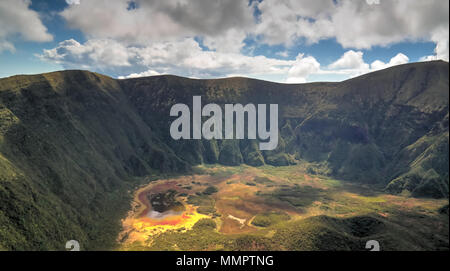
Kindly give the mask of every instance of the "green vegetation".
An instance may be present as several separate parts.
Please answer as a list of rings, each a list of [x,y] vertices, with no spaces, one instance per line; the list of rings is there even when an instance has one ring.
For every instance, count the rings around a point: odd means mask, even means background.
[[[197,211],[198,212],[202,214],[207,214],[205,215],[213,214],[215,213],[214,200],[210,197],[209,196],[204,194],[199,194],[201,195],[189,195],[187,199],[187,203],[197,206],[198,206]]]
[[[318,188],[314,188],[310,186],[296,186],[294,187],[284,188],[278,189],[273,192],[269,194],[264,194],[268,199],[272,201],[274,200],[279,201],[286,202],[295,207],[305,207],[309,205],[314,201],[320,197],[324,190]]]
[[[201,219],[194,225],[193,229],[196,230],[212,230],[216,229],[216,223],[211,219],[207,219],[203,218],[205,219]]]
[[[273,176],[286,178],[286,183],[293,184],[303,177],[285,170],[286,166],[310,166],[308,174],[384,187],[390,193],[429,198],[449,198],[448,62],[436,61],[404,65],[366,75],[339,83],[319,83],[300,85],[279,84],[244,78],[233,78],[217,80],[195,80],[173,76],[161,76],[124,80],[116,80],[99,74],[82,71],[68,71],[26,76],[16,76],[0,79],[0,226],[0,248],[8,250],[63,250],[66,240],[77,239],[85,250],[114,248],[116,234],[120,229],[119,221],[125,214],[131,197],[129,193],[142,183],[148,183],[146,176],[159,177],[198,173],[200,168],[192,166],[218,163],[235,167],[216,172],[216,178],[227,178],[244,168],[243,163],[261,167],[264,173],[271,172]],[[188,103],[194,95],[201,95],[204,103],[250,103],[279,104],[280,133],[278,149],[268,152],[260,152],[256,140],[197,140],[175,141],[169,137],[170,107],[176,103]],[[298,208],[310,207],[324,192],[319,189],[300,186],[292,189],[276,187],[275,192],[263,194],[270,201],[285,203]],[[359,207],[349,200],[332,209],[343,213]],[[338,183],[330,181],[328,188],[332,189]],[[210,173],[207,165],[202,172]],[[326,201],[323,208],[330,208]],[[204,209],[212,204],[203,204]],[[432,246],[425,242],[427,248]]]
[[[266,177],[257,176],[254,178],[254,182],[260,184],[273,184],[274,182],[268,178]]]
[[[65,243],[73,238],[79,241],[83,250],[106,249],[114,248],[117,234],[120,229],[120,220],[126,213],[132,196],[126,191],[133,191],[136,186],[150,180],[142,176],[189,168],[187,164],[179,159],[167,148],[157,142],[130,105],[116,81],[110,78],[89,72],[72,71],[30,76],[16,76],[0,80],[0,224],[0,246],[7,250],[65,250]]]
[[[214,186],[208,186],[203,192],[203,194],[208,195],[214,194],[214,193],[218,192],[218,189]]]
[[[200,220],[190,231],[184,232],[171,231],[157,236],[149,248],[136,244],[127,248],[133,250],[238,250],[242,251],[249,250],[285,250],[308,251],[341,251],[350,250],[363,251],[367,240],[378,240],[382,246],[381,250],[416,250],[418,241],[422,243],[423,249],[449,250],[446,246],[439,247],[442,236],[435,236],[439,239],[432,240],[418,232],[407,230],[402,226],[385,223],[382,219],[369,216],[360,216],[342,219],[325,216],[317,216],[300,220],[290,221],[282,221],[274,226],[275,232],[273,236],[267,237],[264,232],[252,234],[223,235],[217,232],[215,222],[210,219]]]
[[[298,166],[278,168],[271,174],[264,168],[249,168],[233,178],[237,181],[251,173],[265,178],[253,178],[264,183],[268,180],[273,181],[274,187],[261,186],[256,194],[245,198],[254,208],[247,208],[246,203],[239,194],[241,189],[232,185],[221,192],[222,198],[215,197],[216,201],[203,193],[189,196],[187,202],[199,206],[198,212],[210,215],[214,219],[203,219],[196,224],[192,230],[175,230],[156,235],[148,243],[126,245],[125,249],[160,250],[338,250],[365,250],[365,242],[372,239],[380,241],[383,250],[448,250],[448,200],[420,199],[388,195],[370,185],[354,184],[327,178],[322,176],[314,180],[314,187],[305,184],[311,183],[311,179],[304,176],[307,166]],[[222,188],[230,182],[223,178],[217,186]],[[221,216],[214,208],[215,203],[220,206],[220,210],[225,216]],[[242,215],[241,210],[251,213],[251,217]],[[267,210],[254,214],[255,209]],[[222,167],[218,165],[209,169],[214,170]],[[234,213],[231,219],[227,214]]]
[[[265,213],[259,214],[253,219],[252,224],[259,227],[268,227],[272,225],[274,225],[283,221],[286,221],[290,219],[289,215],[283,212],[269,212]]]
[[[399,176],[390,182],[386,188],[386,190],[392,193],[397,194],[407,191],[413,196],[418,197],[424,197],[443,198],[448,197],[449,193],[449,159],[448,152],[449,146],[448,127],[445,134],[445,129],[441,128],[444,133],[438,136],[426,135],[412,145],[407,147],[403,152],[413,151],[421,154],[409,165],[408,172]]]

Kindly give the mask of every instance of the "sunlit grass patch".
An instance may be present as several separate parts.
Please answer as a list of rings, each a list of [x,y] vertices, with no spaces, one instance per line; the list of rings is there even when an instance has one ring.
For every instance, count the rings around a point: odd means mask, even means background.
[[[252,224],[259,227],[266,227],[279,223],[283,221],[286,221],[290,219],[290,217],[287,213],[283,212],[266,212],[256,215],[255,217],[252,221]]]

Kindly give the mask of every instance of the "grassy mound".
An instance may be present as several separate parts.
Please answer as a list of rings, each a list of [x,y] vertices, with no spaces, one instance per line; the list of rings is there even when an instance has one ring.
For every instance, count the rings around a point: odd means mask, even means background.
[[[266,227],[277,224],[281,222],[286,221],[290,219],[289,215],[283,212],[266,212],[268,213],[264,213],[256,215],[252,222],[253,225],[260,227]]]

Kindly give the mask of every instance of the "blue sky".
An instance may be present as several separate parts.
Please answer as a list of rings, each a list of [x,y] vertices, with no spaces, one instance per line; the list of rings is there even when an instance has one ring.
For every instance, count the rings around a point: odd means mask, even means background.
[[[0,25],[6,26],[0,33],[0,78],[18,74],[32,74],[67,69],[85,69],[102,73],[117,78],[122,78],[166,74],[174,74],[196,78],[210,78],[234,76],[244,76],[280,82],[297,83],[317,81],[339,81],[390,66],[411,62],[441,59],[448,61],[448,0],[411,1],[387,0],[348,1],[318,0],[313,1],[295,0],[234,1],[230,0],[192,0],[186,5],[184,0],[155,1],[103,0],[56,0],[52,1],[36,0],[1,0],[0,5]]]

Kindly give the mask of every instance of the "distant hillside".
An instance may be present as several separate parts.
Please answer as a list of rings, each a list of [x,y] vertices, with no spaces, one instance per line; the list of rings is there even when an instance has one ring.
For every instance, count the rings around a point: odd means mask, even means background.
[[[114,223],[127,206],[128,195],[126,191],[136,184],[136,177],[163,172],[187,172],[192,165],[203,163],[219,163],[227,165],[249,164],[255,166],[266,164],[279,166],[308,161],[318,164],[311,171],[335,176],[346,180],[370,183],[383,186],[391,193],[410,192],[413,196],[448,197],[449,124],[449,63],[440,61],[398,66],[339,83],[320,83],[289,85],[244,78],[235,78],[211,80],[196,80],[172,76],[160,76],[123,80],[116,80],[99,74],[82,71],[66,71],[27,76],[16,76],[0,79],[0,226],[0,249],[63,249],[65,241],[76,238],[89,249],[108,247],[112,242],[118,226]],[[173,141],[169,134],[169,107],[180,102],[191,105],[193,95],[201,95],[204,103],[278,103],[280,112],[280,138],[278,147],[275,151],[260,152],[255,141],[246,140],[198,141]]]
[[[339,83],[318,83],[291,85],[274,83],[244,78],[235,78],[212,80],[195,80],[172,76],[159,76],[119,81],[121,87],[143,121],[157,133],[157,137],[167,144],[178,156],[189,164],[204,163],[219,163],[227,165],[237,165],[243,163],[255,166],[266,164],[278,166],[287,165],[304,160],[318,163],[320,171],[343,179],[385,185],[390,192],[397,193],[407,190],[416,196],[448,197],[448,160],[449,66],[447,62],[432,62],[408,64],[376,72]],[[201,95],[203,104],[212,102],[220,104],[229,103],[275,103],[279,104],[280,116],[279,124],[281,136],[277,150],[260,153],[256,143],[248,140],[242,141],[224,140],[220,142],[212,141],[175,141],[170,138],[168,112],[173,104],[180,102],[191,105],[193,95]]]

